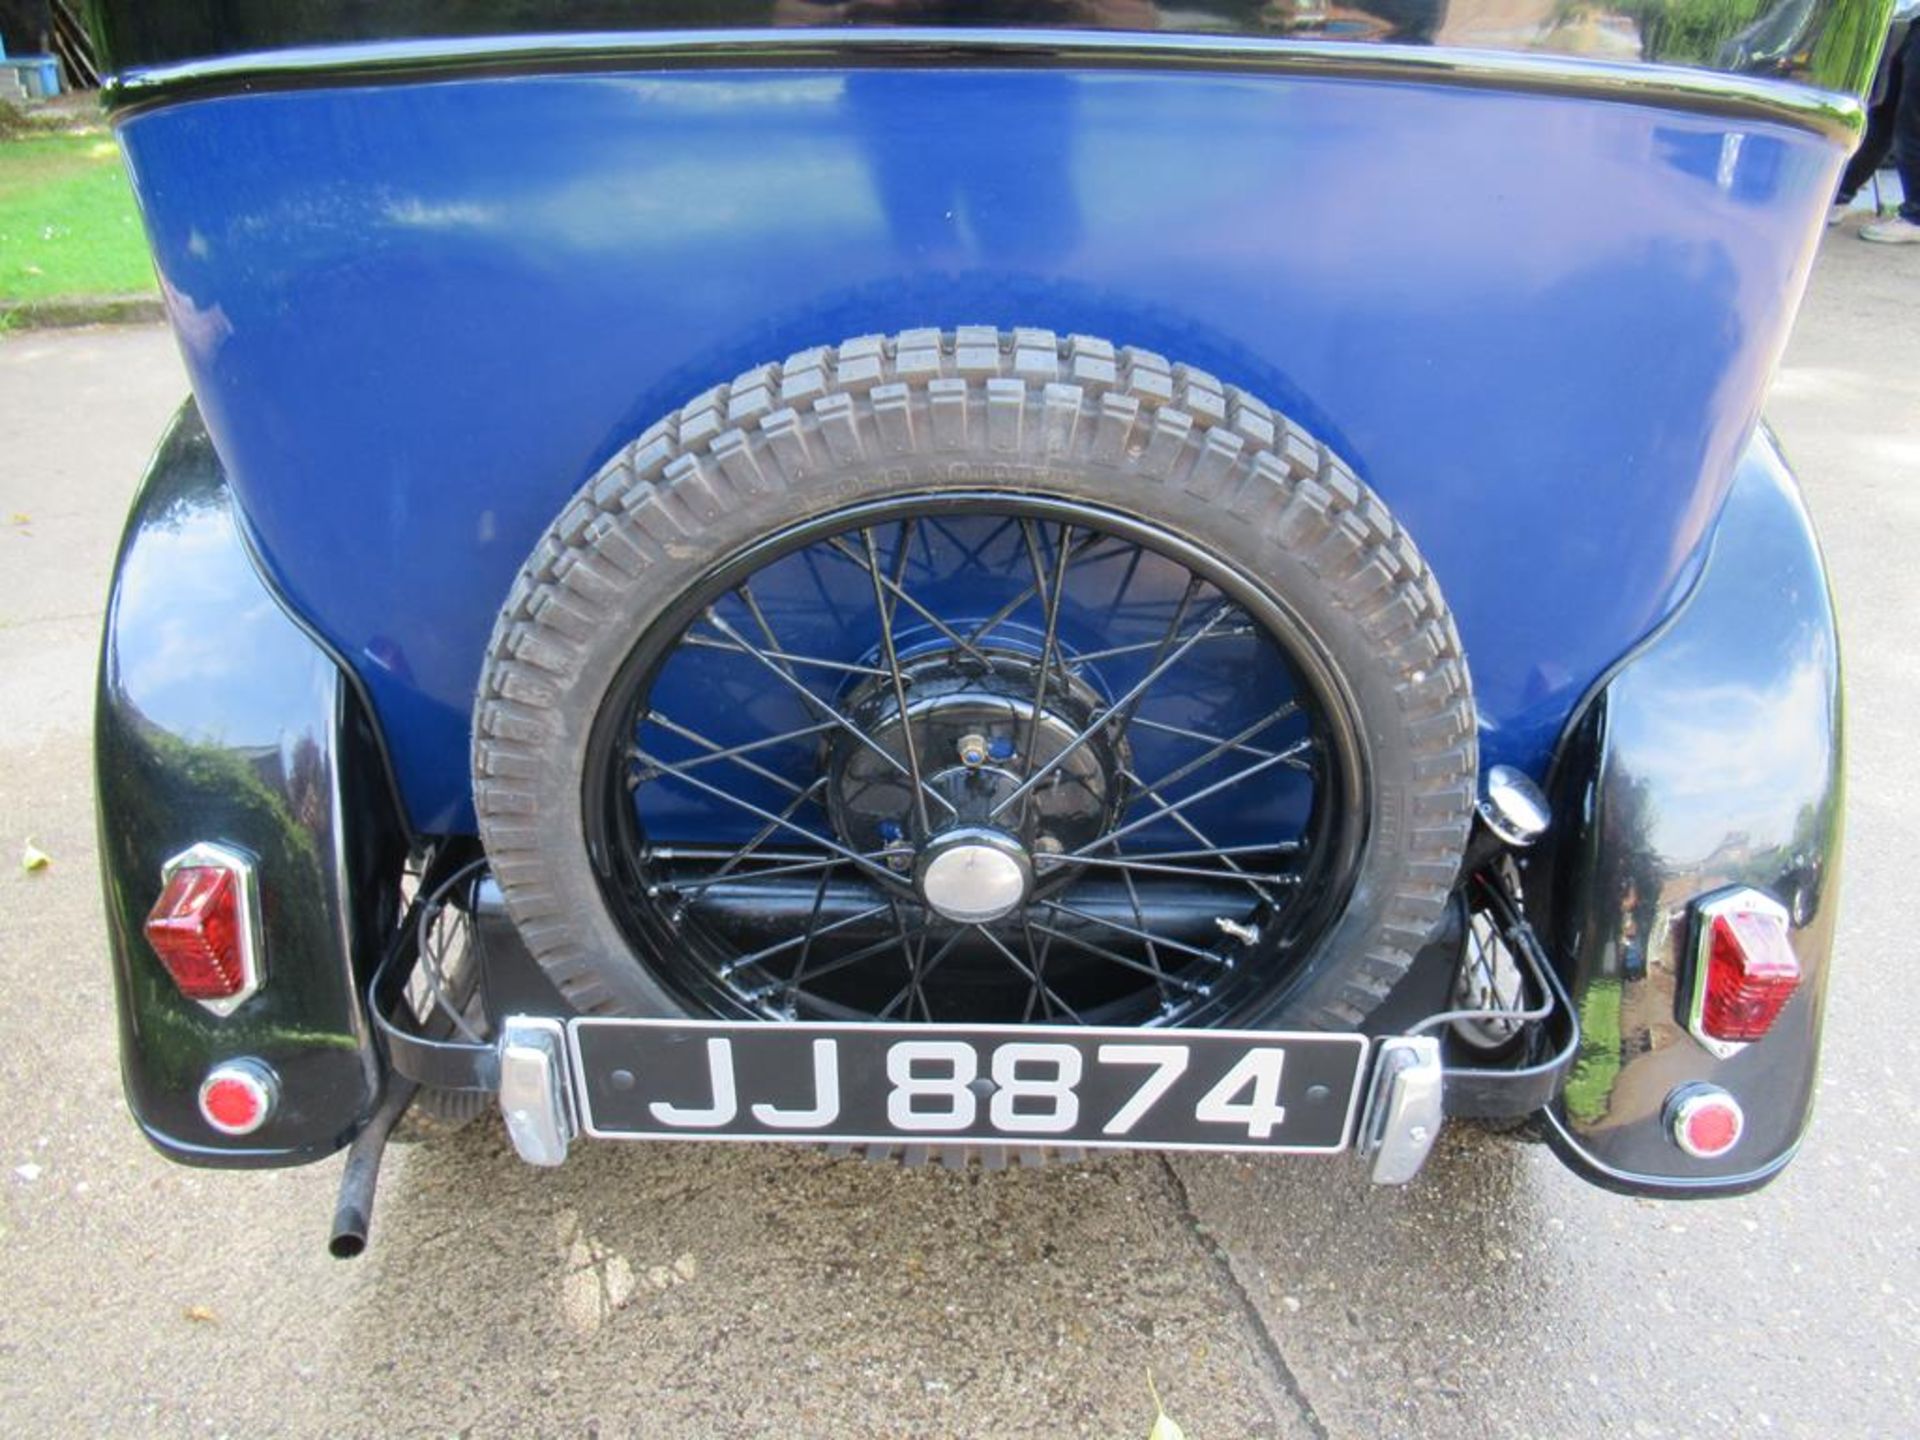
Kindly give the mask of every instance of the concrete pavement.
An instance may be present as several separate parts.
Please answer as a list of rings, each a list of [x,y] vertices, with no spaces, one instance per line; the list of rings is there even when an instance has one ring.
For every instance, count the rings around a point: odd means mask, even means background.
[[[148,1152],[120,1109],[90,810],[87,710],[105,580],[132,483],[184,383],[168,336],[150,329],[19,336],[0,344],[0,430],[11,446],[0,488],[0,1301],[0,1408],[18,1434],[289,1435],[1146,1435],[1148,1370],[1193,1440],[1259,1436],[1911,1435],[1920,1432],[1920,1238],[1916,1084],[1898,1027],[1913,944],[1904,904],[1920,842],[1920,771],[1911,737],[1920,706],[1920,324],[1920,253],[1865,246],[1832,236],[1770,408],[1821,522],[1840,597],[1850,682],[1852,824],[1820,1119],[1797,1166],[1760,1195],[1698,1206],[1624,1200],[1583,1186],[1543,1152],[1453,1130],[1415,1187],[1375,1192],[1348,1162],[1126,1157],[1037,1172],[952,1175],[734,1147],[585,1147],[557,1174],[521,1167],[492,1126],[390,1157],[369,1255],[343,1266],[322,1250],[339,1164],[270,1173],[189,1172]],[[55,858],[38,876],[17,867],[29,837]]]

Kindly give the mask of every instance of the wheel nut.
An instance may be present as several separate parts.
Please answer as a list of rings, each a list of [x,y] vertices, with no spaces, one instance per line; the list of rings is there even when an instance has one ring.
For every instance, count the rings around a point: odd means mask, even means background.
[[[958,745],[958,753],[962,764],[968,767],[977,767],[985,764],[989,758],[989,743],[986,737],[975,733],[970,733],[960,738]]]

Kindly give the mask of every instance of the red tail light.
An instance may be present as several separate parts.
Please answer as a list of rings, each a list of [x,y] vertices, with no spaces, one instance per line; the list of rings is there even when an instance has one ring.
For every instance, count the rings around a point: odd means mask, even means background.
[[[1693,997],[1689,1029],[1710,1049],[1723,1056],[1766,1035],[1801,981],[1801,969],[1788,937],[1788,914],[1781,905],[1756,890],[1729,891],[1699,905],[1696,910]]]
[[[181,993],[218,1014],[227,1014],[258,989],[260,976],[255,914],[253,865],[247,858],[225,847],[201,844],[174,858],[163,870],[165,885],[143,928],[146,937]]]

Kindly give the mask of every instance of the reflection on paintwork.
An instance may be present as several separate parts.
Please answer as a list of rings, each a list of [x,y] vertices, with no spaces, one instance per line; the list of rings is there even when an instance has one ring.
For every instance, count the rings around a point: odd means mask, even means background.
[[[832,77],[768,73],[527,79],[253,96],[154,111],[123,125],[166,285],[220,322],[218,343],[187,345],[195,389],[269,568],[290,601],[366,679],[417,823],[433,831],[468,828],[467,718],[486,637],[515,572],[569,496],[615,448],[706,387],[760,363],[854,335],[953,323],[1048,326],[1145,346],[1243,385],[1330,440],[1396,510],[1434,566],[1463,631],[1493,761],[1539,772],[1574,700],[1680,593],[1757,411],[1840,156],[1813,136],[1632,107],[1453,89],[1244,76],[879,71]],[[667,103],[681,85],[738,90],[734,107]],[[1552,554],[1516,607],[1509,556]],[[1729,191],[1718,184],[1726,135],[1744,136]],[[1641,540],[1617,544],[1623,513]]]
[[[278,754],[285,740],[283,696],[310,688],[315,683],[312,656],[279,643],[291,625],[272,597],[262,590],[235,535],[229,506],[222,495],[181,497],[144,528],[143,543],[128,552],[120,572],[116,629],[121,665],[118,683],[154,728],[191,740],[216,742],[228,749]],[[219,705],[208,705],[210,693],[220,695]]]
[[[374,1072],[344,939],[342,877],[336,865],[342,678],[330,660],[281,610],[249,561],[206,433],[189,407],[170,430],[134,508],[111,599],[96,708],[96,773],[108,918],[119,998],[128,1103],[150,1138],[178,1159],[206,1150],[289,1160],[326,1154],[343,1142],[372,1099]],[[237,1011],[221,1019],[180,994],[143,938],[141,926],[159,892],[162,863],[194,843],[212,839],[253,856],[261,879],[266,985]],[[212,1063],[251,1053],[271,1063],[299,1103],[286,1106],[260,1133],[238,1140],[212,1132],[198,1112],[197,1087]]]
[[[1558,862],[1565,883],[1556,924],[1583,1021],[1583,1048],[1561,1103],[1566,1121],[1587,1165],[1684,1182],[1759,1173],[1790,1155],[1808,1118],[1834,912],[1830,878],[1838,861],[1842,760],[1838,657],[1831,608],[1810,530],[1791,480],[1769,442],[1760,441],[1743,467],[1698,591],[1674,624],[1610,682],[1560,762],[1571,792],[1558,798],[1555,813],[1577,817]],[[1731,885],[1753,885],[1787,905],[1805,979],[1767,1038],[1720,1061],[1686,1034],[1681,1003],[1689,977],[1687,916],[1693,900]],[[1719,1161],[1689,1159],[1670,1143],[1660,1115],[1667,1095],[1680,1083],[1709,1079],[1735,1093],[1748,1113],[1748,1131],[1734,1151]]]
[[[1639,755],[1639,775],[1652,792],[1668,800],[1661,841],[1674,861],[1691,871],[1725,856],[1729,835],[1791,835],[1799,823],[1806,796],[1817,793],[1826,782],[1832,721],[1828,708],[1831,656],[1817,649],[1789,669],[1759,672],[1758,682],[1731,679],[1716,683],[1698,655],[1680,660],[1703,679],[1688,688],[1688,704],[1635,715],[1630,731],[1615,730],[1616,743],[1631,744]],[[1741,743],[1728,744],[1726,733],[1740,735]],[[1720,729],[1702,726],[1709,717]]]

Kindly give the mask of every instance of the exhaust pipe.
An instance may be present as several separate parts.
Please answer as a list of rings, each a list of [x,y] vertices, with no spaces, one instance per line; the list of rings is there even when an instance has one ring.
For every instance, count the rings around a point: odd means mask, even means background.
[[[384,1097],[349,1150],[341,1181],[328,1249],[334,1259],[352,1259],[365,1252],[370,1228],[373,1200],[383,1155],[395,1124],[413,1101],[419,1083],[390,1071]]]

